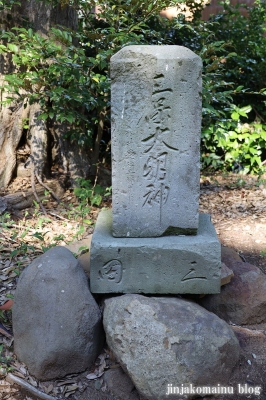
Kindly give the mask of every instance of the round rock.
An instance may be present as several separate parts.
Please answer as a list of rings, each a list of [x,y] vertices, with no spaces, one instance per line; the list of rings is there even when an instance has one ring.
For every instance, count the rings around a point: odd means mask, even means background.
[[[82,268],[70,251],[63,247],[54,247],[34,260],[22,273],[19,279],[15,294],[13,310],[13,323],[15,352],[19,359],[27,365],[30,373],[40,380],[47,380],[62,377],[70,373],[76,373],[82,371],[91,366],[95,359],[101,351],[104,337],[102,326],[100,310],[89,290],[88,280]]]
[[[195,386],[217,386],[217,383],[228,383],[232,370],[238,360],[240,352],[240,346],[231,328],[221,319],[192,302],[177,298],[164,297],[150,298],[140,295],[125,295],[118,297],[110,298],[105,301],[104,314],[104,326],[108,345],[114,353],[123,368],[129,375],[141,395],[150,400],[161,400],[168,399],[167,391],[168,385],[178,386],[191,384]],[[180,398],[192,398],[197,396],[187,394]]]
[[[208,310],[214,313],[226,321],[239,325],[245,325],[262,323],[266,322],[266,275],[256,266],[228,257],[225,261],[227,266],[233,271],[234,275],[230,282],[221,288],[221,294],[208,295],[201,300],[200,304]]]

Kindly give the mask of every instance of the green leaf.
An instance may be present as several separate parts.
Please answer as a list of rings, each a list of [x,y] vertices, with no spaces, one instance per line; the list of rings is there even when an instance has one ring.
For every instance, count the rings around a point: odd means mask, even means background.
[[[232,119],[238,121],[240,116],[239,113],[238,113],[234,111],[231,115]]]
[[[49,117],[48,113],[42,113],[36,118],[42,120],[47,120],[48,116]]]
[[[83,222],[89,225],[93,224],[92,223],[92,221],[87,219],[84,219]]]
[[[44,238],[42,234],[38,232],[34,232],[36,233],[32,234],[32,236],[42,241],[44,241]]]
[[[19,49],[19,47],[17,45],[10,43],[7,44],[8,49],[15,53],[18,53]]]
[[[94,204],[98,206],[101,204],[102,200],[102,196],[98,194],[96,194],[90,197],[90,199],[91,205],[95,205]]]

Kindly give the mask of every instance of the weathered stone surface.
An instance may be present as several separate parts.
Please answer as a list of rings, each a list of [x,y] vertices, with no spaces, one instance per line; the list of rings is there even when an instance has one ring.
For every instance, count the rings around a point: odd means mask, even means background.
[[[137,46],[126,46],[111,58],[112,100],[111,106],[112,114],[112,176],[113,198],[113,235],[117,237],[153,237],[160,236],[167,232],[173,234],[195,234],[198,227],[198,206],[200,171],[201,94],[201,58],[188,49],[178,46]]]
[[[70,373],[76,373],[90,367],[101,350],[103,342],[103,333],[100,310],[90,292],[86,276],[82,268],[69,250],[62,247],[55,247],[34,260],[22,273],[19,279],[15,295],[13,310],[13,321],[15,352],[19,359],[27,365],[30,373],[40,380],[47,380],[62,377]]]
[[[158,293],[162,294],[173,293],[192,293],[196,294],[207,293],[220,293],[220,244],[209,216],[201,214],[198,234],[194,236],[167,236],[155,238],[114,238],[111,231],[112,223],[112,212],[104,210],[99,214],[91,245],[90,275],[91,293]]]
[[[211,386],[228,382],[233,368],[239,358],[240,346],[230,326],[213,314],[208,312],[195,303],[176,298],[164,297],[150,298],[135,294],[112,298],[105,301],[104,314],[104,326],[108,344],[123,368],[128,373],[139,392],[148,400],[164,400],[170,397],[166,395],[168,383],[174,386],[188,385]],[[179,398],[192,398],[197,396],[185,395]]]
[[[265,381],[266,371],[266,337],[265,332],[266,324],[262,324],[258,325],[250,325],[249,329],[238,326],[231,326],[239,342],[241,349],[241,353],[239,362],[233,372],[230,382],[236,389],[240,382],[247,384],[254,389],[256,388],[256,395],[249,398],[258,399],[265,399],[266,391]],[[243,394],[241,397],[235,397],[236,400],[243,398]],[[248,395],[246,395],[247,399]]]
[[[116,400],[139,400],[139,396],[137,392],[133,383],[127,374],[123,370],[120,366],[119,368],[115,368],[107,370],[104,374],[103,380],[107,385],[109,391],[114,395]]]
[[[222,262],[226,264],[226,265],[231,262],[229,261],[232,259],[236,261],[243,261],[239,255],[235,250],[231,248],[226,246],[222,246],[221,249],[221,254]]]
[[[236,261],[232,258],[227,258],[227,266],[233,271],[234,276],[231,280],[231,282],[221,288],[221,293],[217,295],[213,295],[207,296],[202,299],[200,304],[207,309],[226,321],[239,325],[252,324],[266,322],[266,275],[256,266],[240,261]]]
[[[221,263],[221,286],[222,286],[229,283],[234,275],[233,271],[228,268],[224,263]]]
[[[246,360],[250,360],[250,365],[255,364],[255,363],[264,366],[265,373],[266,375],[266,349],[265,345],[266,341],[265,326],[262,326],[261,329],[254,329],[253,325],[250,329],[238,326],[232,326],[233,332],[234,330],[235,335],[239,341],[240,346],[246,358]]]

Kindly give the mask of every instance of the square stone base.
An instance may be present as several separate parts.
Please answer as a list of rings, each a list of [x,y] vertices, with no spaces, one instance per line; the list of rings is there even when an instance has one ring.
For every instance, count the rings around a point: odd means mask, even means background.
[[[103,210],[99,214],[91,244],[90,277],[91,293],[135,293],[158,294],[208,294],[220,292],[221,276],[221,246],[210,218],[209,214],[200,214],[198,234],[194,236],[167,236],[152,238],[116,238],[112,236],[112,210]]]

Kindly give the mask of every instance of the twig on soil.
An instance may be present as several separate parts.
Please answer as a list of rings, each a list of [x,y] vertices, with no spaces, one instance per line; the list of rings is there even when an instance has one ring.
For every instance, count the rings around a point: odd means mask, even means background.
[[[58,204],[62,202],[61,201],[56,195],[52,189],[45,184],[35,170],[35,175],[38,181],[45,189],[49,191],[54,198],[58,203]]]
[[[70,221],[68,219],[57,214],[53,212],[50,212],[49,210],[48,214],[58,218],[59,219],[67,221]]]
[[[35,388],[31,385],[22,379],[10,373],[8,373],[6,377],[6,381],[12,384],[16,384],[20,386],[24,389],[26,390],[33,395],[43,400],[56,400],[58,399],[54,397],[44,393]]]

